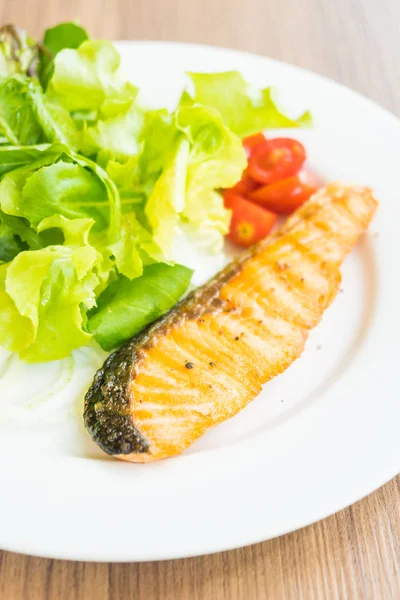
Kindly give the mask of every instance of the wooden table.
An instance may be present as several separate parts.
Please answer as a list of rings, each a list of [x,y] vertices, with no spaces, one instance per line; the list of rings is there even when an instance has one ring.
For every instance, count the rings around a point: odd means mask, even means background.
[[[198,558],[158,563],[108,565],[47,560],[0,552],[0,598],[6,600],[122,600],[126,599],[145,600],[229,600],[298,599],[379,600],[400,599],[400,478],[396,479],[361,502],[319,523],[287,536],[240,550]],[[17,22],[38,37],[44,28],[58,21],[79,17],[93,35],[109,38],[178,40],[226,46],[263,54],[299,65],[333,78],[365,94],[400,115],[400,44],[399,40],[400,0],[39,0],[0,0],[0,22]]]

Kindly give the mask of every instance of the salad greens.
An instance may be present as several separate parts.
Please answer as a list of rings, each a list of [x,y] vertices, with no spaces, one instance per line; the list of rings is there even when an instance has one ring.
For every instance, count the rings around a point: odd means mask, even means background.
[[[267,128],[307,125],[307,113],[294,122],[277,109],[271,89],[253,90],[237,72],[190,75],[189,85],[174,111],[147,109],[140,103],[139,90],[122,75],[119,53],[110,42],[90,39],[85,29],[75,23],[64,23],[47,30],[41,43],[35,43],[24,31],[10,25],[0,29],[0,345],[31,363],[64,358],[74,349],[87,344],[92,337],[106,350],[114,349],[171,308],[187,290],[193,271],[174,262],[175,237],[185,234],[205,253],[220,252],[231,216],[224,206],[219,190],[235,185],[247,163],[241,137]]]
[[[36,76],[37,72],[39,57],[39,48],[35,41],[22,29],[13,25],[4,25],[0,30],[0,73],[6,75],[12,75],[16,73],[21,73],[32,76]]]
[[[44,137],[42,128],[37,118],[35,102],[34,98],[36,86],[36,82],[28,79],[24,76],[17,74],[1,80],[0,85],[0,128],[4,136],[10,144],[19,145],[32,145],[42,142]]]
[[[170,266],[162,263],[149,265],[145,268],[141,277],[132,280],[122,277],[111,283],[97,299],[97,306],[88,313],[88,330],[95,335],[96,339],[105,350],[111,350],[140,331],[147,325],[165,313],[171,306],[171,302],[175,303],[184,293],[189,285],[192,274],[191,270],[181,265]]]
[[[97,265],[102,259],[101,255],[88,241],[88,234],[94,222],[90,219],[80,219],[68,220],[58,214],[42,221],[40,231],[53,227],[60,227],[65,235],[64,245],[50,245],[39,250],[20,252],[11,262],[3,264],[0,268],[0,300],[2,307],[0,322],[0,332],[2,343],[7,350],[20,353],[20,357],[29,362],[44,361],[66,357],[72,350],[88,343],[90,336],[83,328],[86,317],[81,307],[91,308],[95,303],[95,289],[99,282],[99,277],[95,271]]]
[[[182,100],[187,103],[192,101],[212,107],[218,111],[227,126],[240,137],[245,137],[259,132],[265,129],[306,126],[311,124],[311,116],[308,111],[295,120],[288,118],[278,108],[274,99],[274,90],[270,87],[259,90],[247,84],[241,74],[235,71],[219,73],[190,73],[189,76],[194,87],[194,94],[193,98],[186,94]]]
[[[52,28],[48,29],[45,33],[43,41],[43,46],[40,52],[39,76],[43,89],[46,89],[49,81],[54,73],[54,60],[57,54],[65,48],[77,49],[82,43],[88,39],[88,35],[85,29],[75,23],[62,23]]]

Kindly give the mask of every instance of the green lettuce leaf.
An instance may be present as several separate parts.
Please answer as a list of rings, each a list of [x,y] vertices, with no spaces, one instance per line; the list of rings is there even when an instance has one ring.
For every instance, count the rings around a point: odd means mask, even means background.
[[[153,190],[147,202],[145,209],[145,213],[152,230],[155,242],[163,250],[165,258],[170,260],[172,247],[180,214],[184,209],[186,200],[185,195],[186,178],[189,158],[190,146],[189,141],[183,138],[178,143],[169,163],[165,167],[161,175],[156,182]]]
[[[74,153],[70,153],[71,159],[81,166],[91,170],[102,182],[107,190],[109,218],[108,237],[110,242],[114,242],[118,240],[121,232],[121,199],[117,187],[108,174],[101,166],[88,158],[79,155]]]
[[[218,113],[203,106],[194,105],[183,107],[176,112],[176,119],[177,127],[186,134],[192,145],[186,179],[185,205],[181,215],[181,219],[191,237],[206,249],[213,252],[221,251],[223,244],[223,236],[229,231],[230,212],[225,209],[222,197],[216,190],[233,186],[240,178],[247,162],[240,139],[224,125]]]
[[[222,188],[232,186],[239,180],[246,165],[246,158],[240,139],[227,128],[215,110],[199,105],[187,105],[178,109],[174,115],[175,134],[171,138],[176,140],[174,148],[170,149],[161,173],[150,194],[145,207],[145,213],[156,243],[163,249],[165,260],[171,260],[175,234],[178,225],[182,226],[209,252],[219,251],[223,243],[223,237],[229,229],[230,213],[224,207],[221,195],[216,191]]]
[[[71,221],[59,216],[43,221],[39,230],[57,227],[64,229],[65,243],[61,246],[50,246],[41,250],[20,252],[10,263],[0,266],[0,344],[11,352],[19,352],[21,358],[28,362],[41,362],[65,358],[72,350],[88,343],[91,336],[85,329],[85,310],[95,306],[95,290],[99,281],[94,269],[103,257],[89,244],[88,237],[93,221],[89,219],[79,219]]]
[[[33,340],[35,335],[33,323],[29,318],[22,315],[18,310],[14,301],[6,289],[6,277],[9,266],[14,264],[18,257],[10,263],[0,265],[0,342],[1,346],[10,352],[18,352],[28,346]],[[31,254],[30,252],[25,254]]]
[[[121,235],[118,240],[109,246],[110,249],[118,264],[118,270],[130,279],[136,278],[142,274],[143,269],[143,265],[139,250],[139,241],[137,235],[136,224],[140,227],[133,213],[126,216],[122,226]]]
[[[53,104],[45,97],[37,84],[35,84],[35,91],[33,100],[33,104],[37,119],[41,126],[47,142],[66,144],[72,149],[78,149],[81,136],[74,121],[68,111],[62,106],[57,104]]]
[[[171,266],[160,263],[146,267],[141,277],[132,281],[123,277],[111,283],[105,291],[99,296],[96,307],[89,312],[87,326],[89,331],[93,333],[96,340],[105,350],[111,350],[129,339],[140,331],[147,325],[162,315],[175,305],[188,288],[192,275],[192,271],[186,267],[179,265]]]
[[[118,266],[118,271],[130,279],[133,279],[141,275],[143,271],[143,265],[153,262],[160,262],[164,259],[163,254],[154,237],[139,221],[134,213],[129,213],[124,216],[121,231],[121,235],[118,241],[109,246]]]
[[[146,198],[146,195],[140,185],[138,177],[138,159],[134,156],[122,163],[113,159],[106,161],[106,170],[111,179],[116,186],[120,197],[121,211],[123,216],[122,221],[124,224],[124,220],[132,215],[139,218],[140,222],[144,224],[143,229],[146,227],[146,234],[152,238],[148,224],[143,214],[143,209]]]
[[[135,211],[138,205],[143,203],[145,199],[145,195],[138,183],[138,156],[133,156],[122,163],[113,159],[108,160],[106,166],[107,172],[117,187],[121,198],[121,203],[122,211],[125,213],[129,211]]]
[[[143,127],[144,121],[143,111],[139,110],[135,106],[131,106],[128,110],[106,119],[100,120],[93,126],[84,126],[82,133],[82,139],[80,147],[80,151],[89,156],[97,154],[101,151],[103,160],[107,157],[114,160],[124,161],[131,157],[136,157],[139,153],[140,147],[139,137]]]
[[[11,260],[18,254],[26,248],[23,243],[17,236],[12,233],[4,233],[2,224],[0,227],[0,263],[12,261]]]
[[[93,218],[98,229],[103,229],[107,226],[108,218],[108,198],[107,191],[102,181],[92,172],[75,163],[60,161],[39,169],[27,177],[16,207],[19,215],[25,217],[35,227],[46,217],[56,214],[71,219],[87,216]],[[0,186],[4,185],[7,179],[15,179],[15,171],[5,176]]]
[[[62,106],[53,105],[45,98],[37,81],[22,75],[15,75],[0,80],[0,132],[11,144],[19,146],[28,146],[35,145],[45,142],[55,142],[66,143],[73,147],[77,147],[78,139],[78,134],[76,126],[70,115]]]
[[[145,115],[145,123],[141,137],[143,141],[143,148],[138,160],[138,166],[142,183],[146,183],[146,187],[153,186],[155,182],[160,175],[164,166],[171,156],[171,150],[176,149],[176,143],[179,133],[177,130],[173,115],[164,109],[148,111]]]
[[[28,164],[5,174],[0,183],[0,205],[3,211],[9,215],[24,217],[35,227],[42,219],[57,213],[69,218],[92,217],[98,230],[110,225],[112,229],[111,238],[118,237],[120,216],[120,209],[118,192],[106,172],[90,160],[70,152],[67,147],[56,144],[37,154],[38,157]]]
[[[144,238],[145,229],[136,222],[133,229],[134,214],[122,224],[121,200],[117,187],[103,168],[89,159],[71,152],[66,146],[55,144],[38,154],[36,159],[26,165],[6,173],[0,182],[0,209],[7,215],[25,219],[35,231],[43,219],[57,214],[69,219],[88,217],[93,220],[93,242],[97,246],[110,270],[113,266],[113,260],[119,272],[130,278],[140,275],[142,268],[138,247],[141,238],[147,245],[147,249],[143,246],[147,256],[151,253],[157,255],[155,242]]]
[[[39,78],[43,88],[46,89],[48,83],[54,71],[54,60],[58,53],[65,48],[76,49],[85,41],[89,38],[85,29],[76,23],[71,22],[69,23],[62,23],[54,27],[47,29],[44,35],[40,56]]]
[[[227,127],[242,138],[266,129],[306,126],[311,124],[311,115],[307,111],[297,119],[292,119],[286,116],[278,109],[272,88],[257,89],[248,85],[240,73],[235,71],[216,73],[188,73],[195,90],[193,101],[213,108],[218,111]],[[189,102],[189,96],[186,92],[181,100],[184,105]]]
[[[58,160],[62,153],[61,147],[57,146],[52,146],[43,151],[38,154],[36,159],[30,163],[10,171],[4,175],[0,182],[0,207],[4,213],[17,217],[21,217],[29,219],[29,214],[24,210],[19,207],[22,200],[22,194],[23,188],[26,183],[28,177],[32,175],[35,171],[45,166],[53,164]]]
[[[35,82],[22,75],[17,74],[6,78],[0,79],[0,128],[1,134],[7,138],[11,144],[20,145],[34,145],[46,140],[44,134],[43,130],[37,118],[35,107],[35,102],[33,98]]]
[[[109,118],[117,115],[130,107],[137,94],[137,88],[125,80],[120,74],[120,58],[118,52],[109,41],[84,41],[77,49],[63,49],[56,55],[54,63],[54,72],[48,87],[48,96],[51,101],[59,102],[69,111],[97,111],[101,118]]]
[[[42,145],[26,146],[10,146],[6,145],[0,146],[0,177],[6,173],[22,166],[29,164],[41,156],[42,152],[48,149],[47,143]]]
[[[96,157],[99,153],[98,161],[103,163],[111,159],[123,162],[130,157],[138,155],[140,147],[139,136],[144,124],[144,112],[133,105],[137,94],[137,88],[125,80],[120,73],[120,58],[118,52],[111,43],[104,41],[95,41],[87,40],[80,43],[78,48],[64,48],[57,53],[54,60],[54,70],[46,91],[46,105],[59,129],[66,136],[68,144],[86,156]]]
[[[46,245],[46,238],[42,236],[31,228],[28,221],[26,219],[8,215],[0,210],[0,262],[9,262],[20,252],[24,250],[31,249],[35,250],[44,247]]]
[[[62,231],[64,238],[64,244],[73,250],[73,259],[79,280],[86,275],[93,266],[97,267],[102,260],[101,256],[94,247],[89,243],[89,235],[94,224],[94,220],[89,218],[69,219],[60,214],[56,214],[46,218],[38,225],[37,231],[41,233],[56,228]],[[94,297],[90,302],[90,308],[94,303]]]

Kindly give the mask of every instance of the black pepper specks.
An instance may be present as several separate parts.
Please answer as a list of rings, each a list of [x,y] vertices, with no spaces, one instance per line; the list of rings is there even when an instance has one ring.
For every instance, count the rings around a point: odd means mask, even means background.
[[[211,361],[209,364],[211,367],[215,367],[216,365],[217,364]]]
[[[194,367],[194,363],[192,362],[186,362],[185,365],[186,368],[189,369],[193,369]]]
[[[239,340],[239,336],[235,336],[234,340],[235,338],[235,341],[238,341]]]

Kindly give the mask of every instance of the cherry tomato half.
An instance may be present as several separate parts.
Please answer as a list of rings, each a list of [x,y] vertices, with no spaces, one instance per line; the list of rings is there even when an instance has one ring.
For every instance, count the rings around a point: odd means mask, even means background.
[[[303,183],[299,176],[292,176],[260,188],[249,195],[251,199],[264,207],[281,215],[291,214],[316,192],[317,187]]]
[[[232,210],[232,214],[230,230],[227,236],[231,241],[240,246],[247,247],[261,240],[269,234],[276,220],[275,214],[251,202],[242,196],[228,195],[225,199],[225,206]]]
[[[248,177],[245,170],[242,176],[241,180],[231,188],[224,191],[224,198],[228,195],[234,195],[247,196],[258,188],[259,186],[255,181]]]
[[[251,156],[252,153],[257,146],[266,142],[266,137],[261,133],[259,133],[254,135],[244,138],[242,143],[247,155],[247,157]]]
[[[305,161],[306,155],[304,147],[300,142],[289,138],[274,138],[276,139],[267,140],[262,144],[257,145],[252,152],[248,162],[248,175],[257,182],[263,184],[273,183],[285,178],[296,174],[300,169]]]

